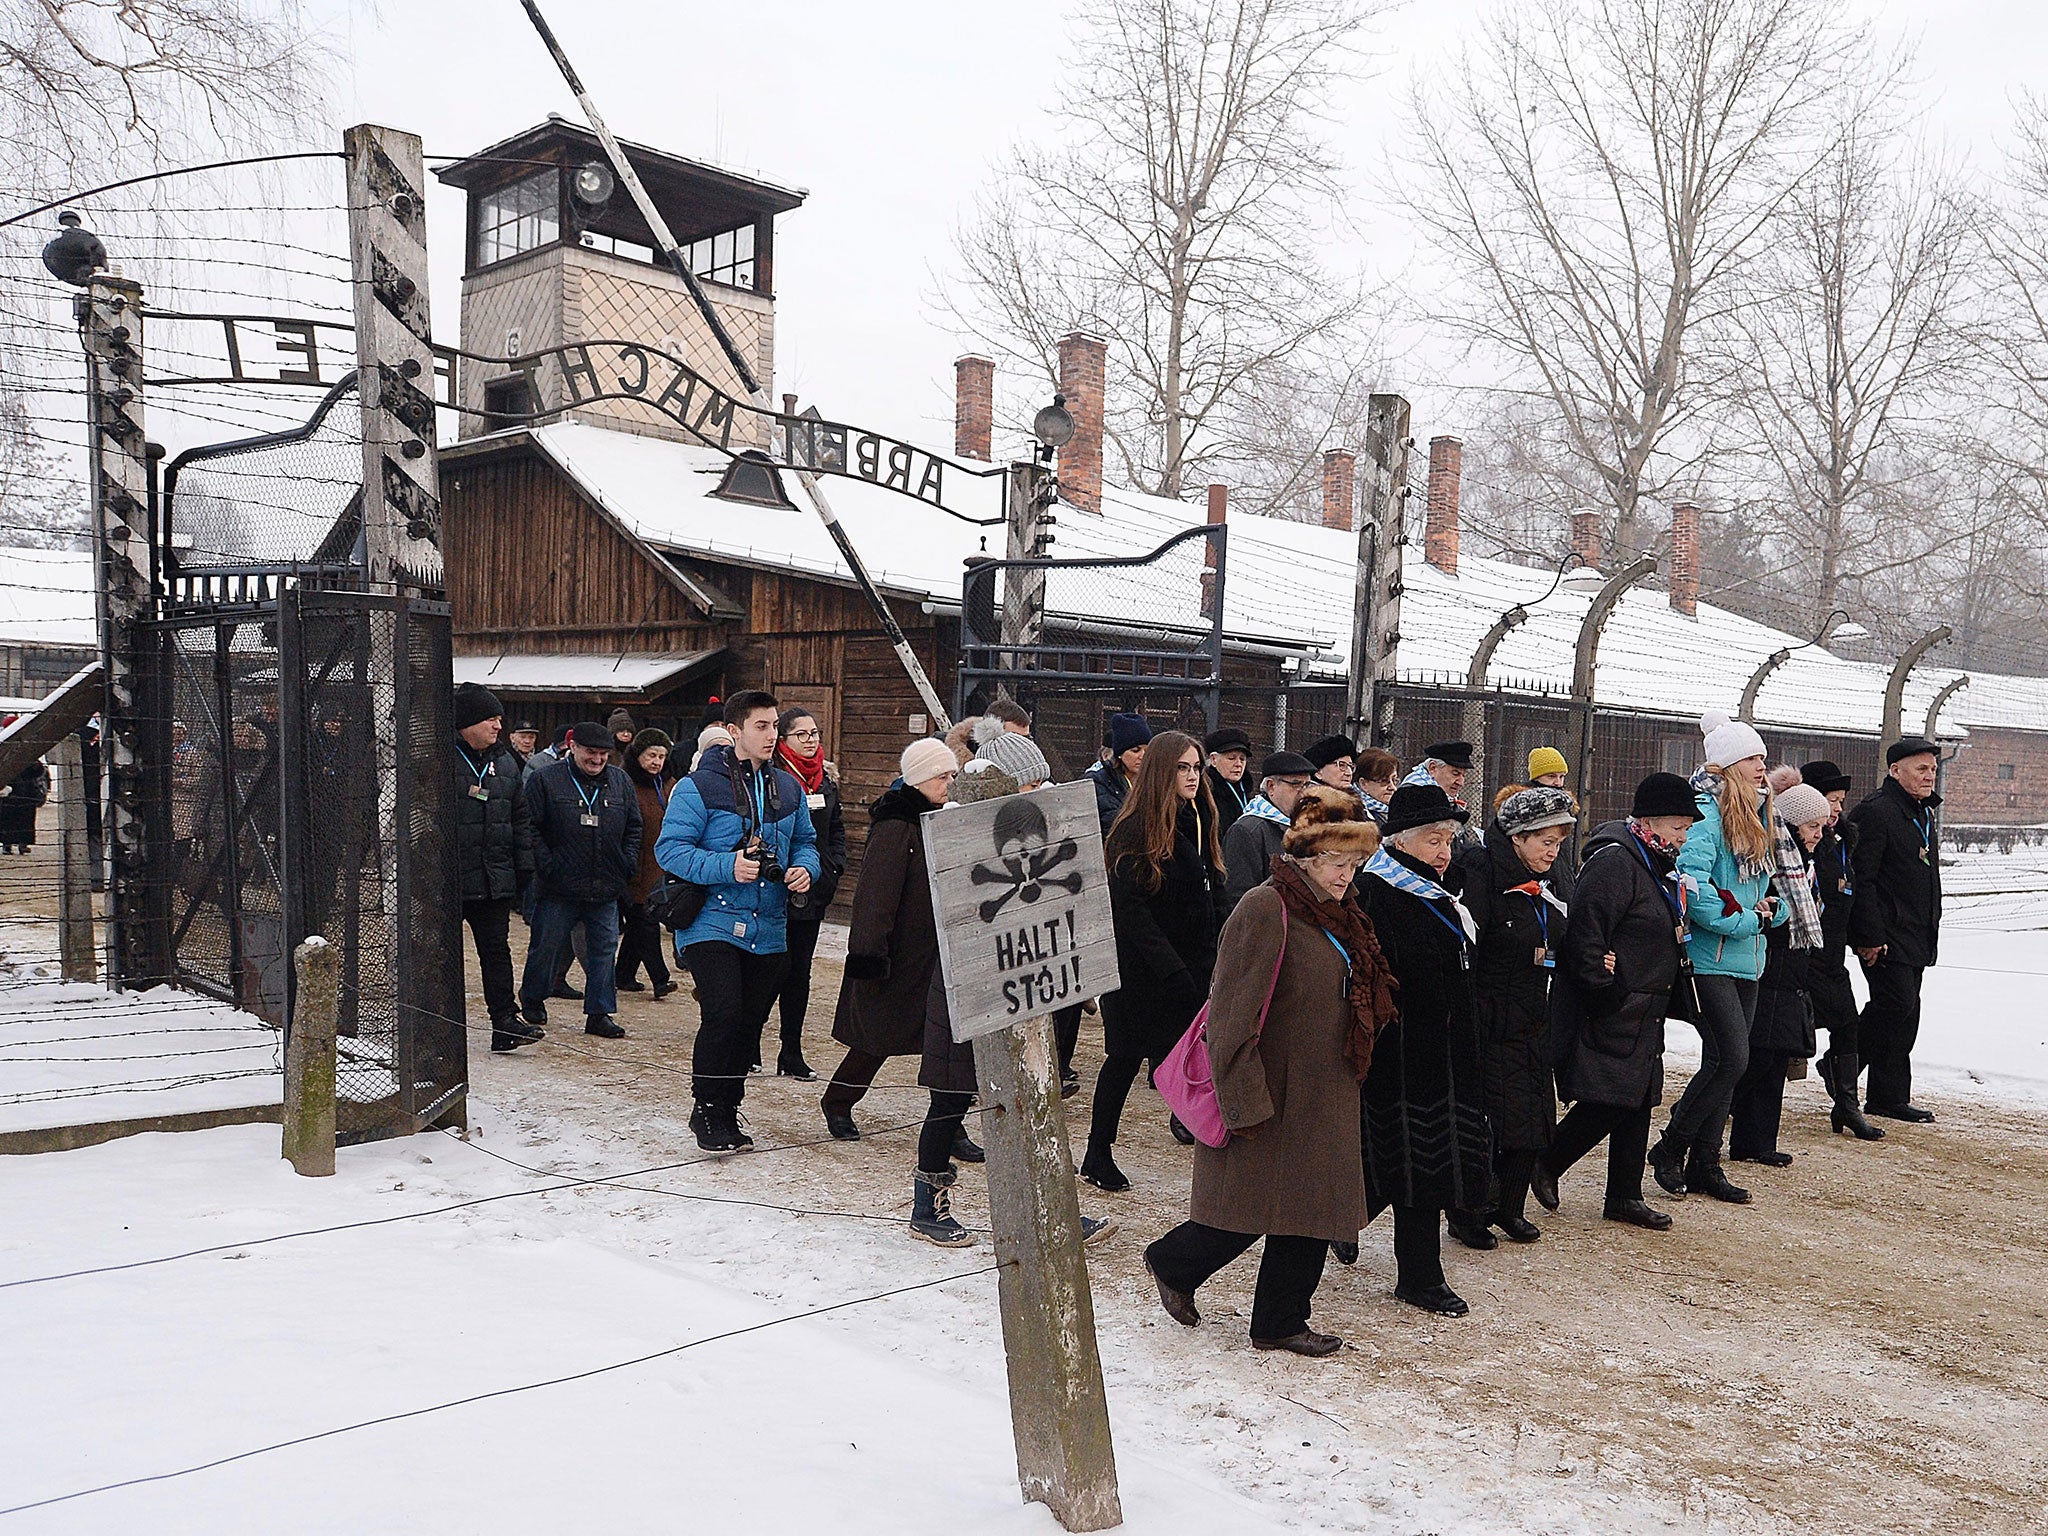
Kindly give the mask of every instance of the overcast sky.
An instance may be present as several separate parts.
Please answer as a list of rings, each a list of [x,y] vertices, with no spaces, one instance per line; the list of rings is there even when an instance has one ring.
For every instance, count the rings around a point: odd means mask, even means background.
[[[668,0],[543,0],[543,7],[612,127],[623,136],[809,191],[806,206],[778,222],[778,390],[793,390],[827,414],[944,446],[950,444],[952,361],[963,348],[933,298],[937,276],[951,269],[950,235],[1007,145],[1044,134],[1067,45],[1062,6],[1048,3],[879,3],[875,0],[750,0],[716,5]],[[575,104],[515,0],[387,0],[376,12],[332,0],[330,29],[343,66],[333,94],[340,121],[374,120],[420,132],[431,155],[469,152]],[[2017,89],[2044,79],[2048,10],[2022,0],[1873,0],[1864,7],[1892,36],[1916,38],[1929,127],[1987,169],[1994,163]],[[1396,283],[1414,268],[1408,234],[1367,188],[1399,147],[1405,81],[1450,59],[1484,7],[1476,0],[1430,0],[1398,7],[1375,29],[1370,68],[1338,101],[1334,136],[1358,187],[1353,215],[1367,241],[1325,256]],[[1417,435],[1463,429],[1456,394],[1430,388],[1456,367],[1425,340],[1398,361],[1393,383],[1415,399]],[[454,338],[460,255],[460,199],[443,192],[429,212],[437,263],[436,332]]]

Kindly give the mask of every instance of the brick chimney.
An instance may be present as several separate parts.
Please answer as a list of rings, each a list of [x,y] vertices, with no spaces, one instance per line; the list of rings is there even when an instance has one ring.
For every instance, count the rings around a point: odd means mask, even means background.
[[[1103,480],[1103,420],[1107,341],[1083,332],[1074,332],[1062,337],[1058,345],[1060,370],[1059,391],[1076,424],[1073,438],[1058,454],[1058,473],[1061,501],[1099,515]]]
[[[958,457],[988,462],[992,461],[993,391],[995,364],[991,358],[967,354],[956,360],[956,395],[955,452]]]
[[[1216,551],[1213,543],[1206,543],[1204,550],[1204,570],[1201,577],[1202,590],[1200,611],[1205,618],[1214,618],[1214,594],[1217,566]],[[1206,521],[1209,526],[1224,526],[1227,522],[1228,497],[1226,484],[1210,483],[1207,488]]]
[[[1589,567],[1599,569],[1602,557],[1601,513],[1593,509],[1580,509],[1570,513],[1571,546]]]
[[[1462,469],[1462,441],[1451,436],[1438,436],[1430,439],[1426,502],[1424,552],[1427,563],[1453,576],[1457,571],[1459,536],[1460,488]]]
[[[1322,462],[1322,522],[1325,527],[1350,532],[1354,527],[1356,453],[1344,448],[1325,449]]]
[[[1697,506],[1686,503],[1674,506],[1672,515],[1670,569],[1670,604],[1673,609],[1688,616],[1696,616],[1698,603],[1700,516]]]

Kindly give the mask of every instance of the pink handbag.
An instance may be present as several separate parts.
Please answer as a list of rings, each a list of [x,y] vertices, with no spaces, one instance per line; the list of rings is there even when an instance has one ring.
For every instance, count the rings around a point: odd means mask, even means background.
[[[1222,1149],[1231,1138],[1215,1088],[1207,1041],[1208,1005],[1206,1001],[1178,1043],[1157,1067],[1154,1086],[1180,1121],[1202,1145]],[[1288,915],[1282,906],[1282,941],[1257,1024],[1262,1032],[1284,958]]]

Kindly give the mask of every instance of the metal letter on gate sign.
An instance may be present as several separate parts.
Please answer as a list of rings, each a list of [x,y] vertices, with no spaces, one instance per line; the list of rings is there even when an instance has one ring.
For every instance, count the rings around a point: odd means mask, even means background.
[[[1115,990],[1120,982],[1094,786],[1083,781],[964,805],[950,805],[923,816],[927,863],[940,946],[940,962],[955,1039],[962,1042]]]

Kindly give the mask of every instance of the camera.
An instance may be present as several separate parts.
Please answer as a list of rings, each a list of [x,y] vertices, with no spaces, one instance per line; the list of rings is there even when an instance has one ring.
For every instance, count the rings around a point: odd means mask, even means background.
[[[758,878],[761,882],[779,884],[785,881],[785,869],[773,848],[757,836],[750,843],[745,851],[747,857],[758,864]]]

